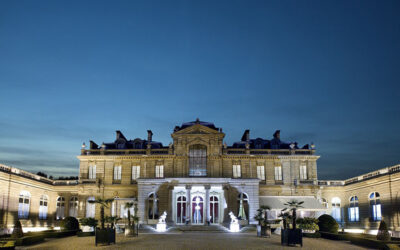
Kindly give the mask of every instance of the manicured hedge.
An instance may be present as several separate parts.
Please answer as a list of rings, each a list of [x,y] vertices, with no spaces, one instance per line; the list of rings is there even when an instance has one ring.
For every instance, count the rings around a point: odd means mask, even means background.
[[[320,231],[321,237],[324,238],[334,240],[346,240],[348,241],[350,237],[350,235],[346,234],[337,234],[333,233],[325,232]]]
[[[43,242],[45,237],[43,236],[45,235],[36,235],[32,236],[25,236],[21,238],[15,238],[11,240],[15,240],[15,245],[18,246],[23,246],[35,244],[41,242]]]
[[[305,237],[312,238],[320,238],[321,236],[321,235],[318,231],[314,233],[303,233],[304,238]]]
[[[369,248],[381,249],[385,249],[386,245],[386,243],[382,241],[370,239],[360,237],[356,237],[352,236],[354,237],[350,237],[350,242],[353,244],[366,247]]]
[[[77,234],[77,231],[75,230],[71,230],[69,231],[64,231],[48,232],[43,234],[45,238],[60,238],[65,237],[72,236]]]
[[[0,241],[0,250],[14,250],[15,248],[15,242],[13,241]]]
[[[332,240],[342,240],[349,241],[353,244],[366,247],[368,248],[383,249],[399,249],[398,246],[398,242],[394,241],[383,242],[375,239],[367,238],[361,236],[357,236],[348,234],[336,234],[324,232],[320,232],[322,238],[324,238]]]
[[[83,237],[94,236],[95,234],[95,232],[78,232],[77,235],[79,237]]]

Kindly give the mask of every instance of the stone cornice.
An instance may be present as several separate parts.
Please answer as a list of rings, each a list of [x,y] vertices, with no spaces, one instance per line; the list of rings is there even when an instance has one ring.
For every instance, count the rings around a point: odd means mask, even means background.
[[[100,160],[106,161],[107,160],[142,160],[146,159],[150,160],[169,159],[183,159],[188,158],[188,156],[166,155],[80,155],[76,157],[82,161],[95,160],[99,161]],[[316,160],[321,157],[317,155],[253,155],[228,155],[222,154],[224,155],[209,156],[206,158],[213,159],[238,159],[261,160],[274,160],[278,159],[299,160]]]

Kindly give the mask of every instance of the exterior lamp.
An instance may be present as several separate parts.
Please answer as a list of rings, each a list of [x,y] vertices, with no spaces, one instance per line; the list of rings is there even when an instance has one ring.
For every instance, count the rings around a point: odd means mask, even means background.
[[[82,149],[86,149],[86,146],[84,141],[81,147]]]
[[[315,145],[312,141],[311,145],[311,149],[315,149]]]

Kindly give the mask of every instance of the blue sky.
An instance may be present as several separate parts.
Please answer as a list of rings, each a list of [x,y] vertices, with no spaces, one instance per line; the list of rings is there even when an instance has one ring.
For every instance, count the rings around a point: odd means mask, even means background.
[[[114,141],[115,130],[122,130],[127,138],[146,137],[146,129],[153,129],[154,139],[168,145],[174,126],[198,118],[213,122],[226,133],[226,142],[230,144],[239,139],[245,129],[251,129],[251,137],[271,138],[274,131],[280,128],[282,140],[298,141],[301,145],[314,142],[321,157],[318,163],[319,179],[341,179],[399,163],[400,149],[400,85],[400,1],[0,1],[0,162],[34,172],[43,171],[53,175],[77,175],[80,145],[92,139],[98,143]]]

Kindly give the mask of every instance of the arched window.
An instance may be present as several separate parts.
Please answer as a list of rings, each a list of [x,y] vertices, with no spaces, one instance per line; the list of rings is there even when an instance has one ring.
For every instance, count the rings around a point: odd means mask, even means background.
[[[341,221],[341,201],[338,197],[334,197],[332,200],[332,217],[335,218],[336,221]]]
[[[210,217],[209,219],[210,223],[215,224],[213,223],[218,223],[219,217],[219,200],[217,196],[213,195],[214,196],[210,196],[210,202],[209,200],[210,207],[209,211]]]
[[[193,145],[189,147],[189,176],[207,176],[207,147],[203,145]]]
[[[323,207],[328,208],[328,203],[326,199],[325,198],[321,198],[320,201]]]
[[[238,219],[243,220],[247,220],[248,216],[248,211],[249,207],[248,198],[247,194],[243,193],[240,193],[238,196]]]
[[[158,199],[154,192],[149,195],[148,202],[148,218],[151,219],[157,219],[159,218],[158,207]]]
[[[47,195],[42,195],[40,198],[39,215],[39,219],[45,220],[46,218],[47,220],[48,204],[48,199]]]
[[[95,197],[90,197],[87,199],[86,206],[86,217],[90,218],[88,217],[94,218],[95,216],[95,203],[91,203],[88,201],[94,201],[95,199]]]
[[[350,198],[349,213],[349,221],[356,222],[354,221],[359,221],[359,211],[358,202],[358,198],[357,196],[353,196]]]
[[[184,224],[186,221],[186,208],[187,204],[186,201],[186,197],[182,195],[180,196],[178,196],[176,205],[177,205],[176,219],[176,223],[179,224]]]
[[[76,217],[78,217],[78,197],[74,196],[70,198],[69,205],[69,216]]]
[[[31,194],[27,191],[21,191],[19,198],[18,214],[18,218],[22,219],[26,219],[29,217],[30,201]]]
[[[56,213],[56,219],[59,220],[64,218],[65,204],[65,198],[63,197],[58,197],[57,200],[56,206],[57,204]]]
[[[374,192],[370,194],[369,199],[370,203],[371,217],[373,221],[379,221],[382,219],[381,206],[380,195],[378,192]]]

